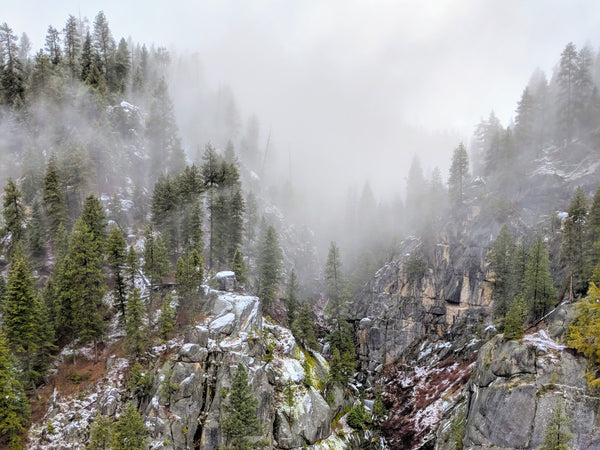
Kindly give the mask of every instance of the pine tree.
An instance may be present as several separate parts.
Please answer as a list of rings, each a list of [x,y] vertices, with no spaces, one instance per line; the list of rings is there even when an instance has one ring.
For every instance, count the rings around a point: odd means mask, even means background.
[[[261,433],[261,426],[257,414],[258,400],[253,394],[248,381],[248,376],[245,368],[243,364],[239,363],[233,378],[231,390],[228,394],[224,406],[224,410],[225,416],[222,420],[222,427],[223,433],[226,438],[229,448],[240,450],[252,449],[253,445],[247,438]]]
[[[135,281],[138,275],[139,267],[139,259],[133,246],[134,245],[130,246],[126,256],[125,280],[129,289],[132,289],[135,285]]]
[[[103,70],[102,74],[111,86],[114,81],[114,61],[115,43],[106,18],[103,11],[100,11],[95,17],[93,25],[93,45],[96,52],[99,56],[101,61]]]
[[[111,442],[113,450],[142,450],[146,448],[146,444],[149,434],[143,419],[132,402],[128,402],[125,406],[118,420],[114,423]]]
[[[95,418],[90,428],[90,443],[86,446],[86,450],[111,450],[111,439],[113,431],[113,425],[110,419],[98,413]]]
[[[327,337],[332,353],[332,359],[330,365],[330,381],[339,381],[345,384],[353,373],[356,365],[356,350],[352,335],[352,326],[345,320],[341,318],[337,318],[334,323],[333,329]],[[334,351],[338,351],[339,359],[333,359]],[[333,377],[331,374],[333,371]]]
[[[160,172],[166,169],[167,173],[175,175],[183,171],[185,164],[185,155],[182,148],[175,119],[173,104],[168,92],[168,88],[164,79],[160,79],[153,93],[152,102],[146,123],[146,140],[150,157],[150,176],[156,178]]]
[[[287,312],[288,324],[291,326],[295,319],[297,311],[299,306],[298,295],[299,288],[296,274],[295,269],[292,269],[289,279],[287,289]]]
[[[36,382],[41,374],[37,371],[41,366],[45,366],[44,361],[40,361],[39,356],[44,347],[44,340],[53,338],[47,334],[48,330],[45,326],[45,312],[40,300],[35,291],[32,273],[20,246],[15,249],[9,270],[6,290],[3,307],[3,323],[9,345],[16,355],[22,366],[27,380]],[[45,360],[48,355],[43,355]]]
[[[591,387],[600,387],[600,347],[598,339],[600,335],[600,301],[600,287],[592,282],[589,288],[588,295],[576,304],[577,314],[569,326],[567,334],[567,344],[583,354],[588,360],[588,372],[586,376]]]
[[[543,243],[541,237],[538,237],[534,243],[530,252],[527,264],[524,281],[525,289],[524,294],[526,302],[534,320],[542,317],[552,308],[554,302],[555,292],[549,268],[549,261],[548,252]]]
[[[96,56],[93,50],[92,45],[92,39],[89,30],[84,39],[81,54],[81,70],[80,77],[81,81],[86,81],[89,75],[92,68],[94,57]]]
[[[576,81],[578,69],[578,55],[574,44],[571,42],[566,46],[561,55],[557,77],[560,90],[559,93],[559,107],[557,117],[558,121],[557,128],[560,132],[559,138],[563,139],[569,144],[574,134],[576,114]]]
[[[3,331],[0,328],[0,435],[8,436],[10,440],[10,448],[14,450],[21,449],[21,435],[24,431],[30,415],[30,407],[22,385],[19,379],[19,374],[15,365],[11,357]]]
[[[579,186],[576,190],[568,210],[568,216],[564,224],[564,234],[562,250],[564,259],[573,278],[573,285],[574,293],[579,295],[584,294],[587,288],[587,281],[584,274],[585,270],[584,248],[585,242],[585,238],[584,234],[587,215],[587,200],[585,194]]]
[[[268,226],[263,235],[258,259],[259,273],[259,284],[260,288],[259,293],[265,307],[268,310],[276,296],[280,278],[282,256],[282,252],[279,243],[277,234],[273,226]]]
[[[339,249],[335,242],[331,242],[325,267],[325,279],[327,284],[325,292],[328,298],[327,311],[330,318],[334,320],[339,317],[343,317],[346,313],[347,299],[345,285],[341,268],[341,262]]]
[[[468,156],[464,146],[461,142],[458,147],[454,150],[448,182],[450,199],[453,205],[462,205],[464,202],[465,190],[467,186],[469,175],[469,165]]]
[[[43,219],[40,203],[36,198],[32,204],[31,215],[31,219],[28,225],[28,246],[31,252],[35,256],[41,256],[44,254],[45,250],[44,228]]]
[[[25,223],[26,219],[25,206],[23,202],[23,195],[16,185],[12,178],[9,178],[7,184],[4,189],[3,206],[4,230],[4,234],[10,234],[11,238],[10,237],[9,255],[17,244],[21,241],[25,234]]]
[[[49,25],[47,32],[45,40],[45,48],[49,55],[51,60],[52,64],[57,65],[61,62],[62,56],[62,51],[60,45],[60,35],[57,29]]]
[[[73,77],[77,77],[78,60],[81,49],[81,37],[79,31],[78,21],[73,15],[69,15],[64,30],[64,50],[67,67],[69,68],[70,76]]]
[[[524,300],[521,298],[515,298],[512,302],[504,320],[504,338],[507,340],[520,340],[523,336],[523,306]]]
[[[600,186],[596,191],[589,210],[585,230],[585,245],[586,249],[585,254],[585,279],[589,278],[593,269],[600,261]]]
[[[51,154],[46,169],[46,173],[44,179],[44,190],[43,201],[50,234],[54,240],[58,229],[61,225],[66,227],[66,221],[67,217],[65,200],[63,192],[63,187],[56,161],[55,155]]]
[[[123,319],[125,317],[127,300],[126,295],[127,290],[124,269],[126,261],[126,242],[120,230],[116,227],[112,227],[107,241],[106,248],[110,268],[113,275],[114,283],[114,296],[115,306],[120,312]]]
[[[180,214],[179,208],[180,202],[179,194],[176,183],[171,177],[163,173],[161,173],[156,181],[153,192],[151,209],[152,211],[152,220],[156,227],[163,237],[166,246],[170,254],[176,254],[179,242],[179,226],[178,218]]]
[[[569,450],[568,442],[575,436],[569,430],[570,419],[564,410],[563,404],[559,402],[554,411],[547,425],[543,443],[539,450]]]
[[[102,271],[102,254],[98,248],[98,240],[81,217],[75,224],[70,239],[68,253],[64,262],[63,272],[60,277],[56,311],[57,328],[62,336],[73,340],[78,338],[85,342],[93,341],[95,345],[103,335],[104,327],[103,320],[104,308],[102,299],[105,291],[104,277]]]
[[[237,282],[241,284],[245,284],[247,280],[247,272],[243,254],[238,248],[235,252],[232,259],[231,266],[231,270],[235,273]]]
[[[500,231],[495,241],[492,249],[490,253],[489,264],[490,271],[493,272],[493,297],[496,313],[501,316],[505,314],[508,308],[508,300],[514,289],[511,285],[511,271],[515,249],[515,245],[510,231],[505,224]]]
[[[17,44],[18,38],[5,21],[0,27],[0,66],[3,70],[0,73],[0,98],[2,103],[12,107],[18,107],[23,104],[25,85],[22,63],[18,58],[19,49]]]
[[[114,65],[115,73],[115,88],[116,92],[123,94],[127,88],[129,72],[130,72],[130,53],[126,42],[124,38],[120,39],[115,56],[115,67]]]
[[[234,192],[229,202],[229,215],[228,226],[229,230],[228,241],[228,260],[232,260],[238,248],[242,243],[244,220],[244,213],[245,209],[244,200],[241,193],[241,189],[238,187]]]
[[[296,316],[290,326],[292,332],[295,338],[301,342],[306,347],[317,351],[319,347],[316,337],[314,328],[315,318],[311,305],[308,303],[303,303],[300,307]]]
[[[127,300],[126,325],[126,341],[129,353],[137,360],[144,352],[146,348],[148,339],[147,336],[143,321],[144,307],[138,287],[133,289]]]
[[[167,295],[162,302],[160,319],[159,320],[159,333],[164,340],[168,339],[169,334],[173,331],[174,327],[175,319],[175,309],[171,306],[172,298],[170,295]]]
[[[167,254],[167,250],[160,234],[155,233],[154,229],[151,224],[146,229],[144,236],[145,240],[144,245],[144,263],[143,268],[146,274],[149,277],[152,287],[162,283],[163,278],[167,275],[169,268],[169,264]]]

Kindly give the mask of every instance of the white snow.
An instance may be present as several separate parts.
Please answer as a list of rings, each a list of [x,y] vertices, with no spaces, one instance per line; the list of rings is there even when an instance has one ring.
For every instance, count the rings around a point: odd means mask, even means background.
[[[234,313],[228,313],[212,321],[209,325],[209,329],[214,330],[218,330],[226,327],[233,324],[235,322],[236,316]]]
[[[304,378],[305,374],[304,370],[302,366],[298,360],[290,358],[281,358],[282,370],[282,374],[285,381],[291,381],[297,383],[301,382]]]
[[[232,271],[221,271],[216,274],[217,279],[225,278],[235,276],[235,273]]]
[[[567,346],[556,343],[553,339],[550,338],[545,330],[539,330],[538,332],[528,335],[526,335],[523,339],[527,342],[531,343],[539,349],[544,351],[553,350],[561,351],[568,348]]]

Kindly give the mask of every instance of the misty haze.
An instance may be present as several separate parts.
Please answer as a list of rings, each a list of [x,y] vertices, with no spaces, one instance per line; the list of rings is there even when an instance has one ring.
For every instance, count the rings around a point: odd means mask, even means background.
[[[187,2],[183,5],[107,1],[101,6],[59,0],[50,5],[36,1],[2,5],[0,21],[0,448],[21,449],[523,449],[600,449],[600,93],[600,10],[594,2],[441,0],[433,2]]]

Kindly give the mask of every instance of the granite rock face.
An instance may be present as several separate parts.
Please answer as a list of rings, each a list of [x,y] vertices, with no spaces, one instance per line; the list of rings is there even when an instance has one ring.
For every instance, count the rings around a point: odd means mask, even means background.
[[[572,419],[568,429],[574,435],[569,444],[571,448],[586,449],[600,447],[600,421],[596,416],[600,403],[600,399],[590,392],[585,379],[586,367],[585,359],[552,339],[546,331],[542,329],[532,334],[526,335],[523,340],[504,342],[500,336],[493,339],[482,347],[477,362],[473,382],[470,386],[469,406],[465,424],[464,448],[538,448],[543,442],[546,426],[554,410],[559,403],[563,405],[568,416]]]

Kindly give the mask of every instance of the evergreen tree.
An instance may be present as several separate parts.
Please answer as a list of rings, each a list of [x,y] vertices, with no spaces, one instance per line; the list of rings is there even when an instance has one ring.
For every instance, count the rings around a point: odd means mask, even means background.
[[[108,418],[99,413],[95,417],[95,418],[90,428],[90,443],[86,446],[86,450],[111,450],[111,439],[113,430],[112,425],[112,421]]]
[[[0,66],[2,69],[0,72],[0,103],[17,108],[23,104],[25,86],[23,69],[21,61],[18,58],[19,49],[17,44],[18,38],[5,21],[0,27]]]
[[[147,448],[146,444],[149,434],[143,419],[132,402],[128,402],[125,406],[118,420],[113,424],[112,441],[112,450],[142,450]]]
[[[162,238],[159,234],[155,233],[154,229],[151,224],[146,229],[144,236],[144,263],[143,268],[146,274],[149,277],[152,287],[162,283],[163,278],[167,275],[169,268],[169,264],[167,255],[167,251]]]
[[[593,269],[600,261],[600,186],[596,192],[593,199],[588,213],[585,231],[585,274],[585,278],[588,279]]]
[[[109,265],[114,279],[114,296],[115,306],[120,311],[122,318],[125,318],[127,300],[126,295],[127,290],[124,270],[127,256],[126,251],[126,243],[124,237],[117,227],[112,227],[108,238],[106,247]]]
[[[54,240],[58,229],[61,225],[66,227],[66,221],[67,217],[65,200],[63,192],[63,187],[56,161],[55,155],[53,153],[49,159],[44,180],[44,190],[43,201],[50,234]]]
[[[586,223],[587,213],[587,200],[585,194],[579,186],[575,193],[568,210],[568,216],[564,223],[563,256],[573,279],[573,290],[576,295],[585,294],[587,287],[587,281],[584,274],[585,270],[584,248],[585,242],[584,232]]]
[[[6,291],[3,306],[3,323],[9,345],[21,363],[27,379],[33,382],[37,381],[40,375],[37,371],[45,363],[39,360],[40,354],[44,347],[44,341],[47,339],[51,341],[52,337],[48,335],[48,330],[45,326],[45,312],[40,300],[35,291],[33,277],[30,268],[20,247],[16,247],[9,270]],[[45,360],[49,355],[43,355]]]
[[[352,326],[345,320],[339,318],[335,321],[333,329],[327,337],[331,350],[332,356],[330,367],[329,385],[337,381],[345,385],[355,369],[356,363],[356,350],[352,335]]]
[[[115,73],[114,72],[115,80],[115,88],[116,92],[123,94],[127,88],[128,78],[130,70],[130,53],[126,42],[124,38],[120,39],[115,56],[115,67],[114,65]]]
[[[178,206],[180,202],[179,193],[175,182],[168,175],[161,173],[156,181],[153,192],[151,209],[152,211],[152,220],[156,227],[163,237],[167,248],[172,255],[177,253],[179,237],[178,220],[179,213]]]
[[[202,208],[199,201],[194,201],[190,214],[186,218],[183,228],[182,233],[184,248],[197,250],[202,255],[204,251],[204,241],[202,228],[203,216]]]
[[[277,234],[273,226],[268,226],[263,235],[258,259],[259,273],[259,294],[266,309],[270,308],[273,301],[275,299],[279,284],[282,260],[282,253]]]
[[[342,271],[341,270],[341,262],[339,249],[335,242],[331,242],[325,267],[325,279],[327,284],[325,292],[328,298],[327,311],[330,318],[334,320],[345,315],[347,299]]]
[[[10,234],[10,239],[9,254],[22,239],[25,233],[25,223],[26,219],[25,206],[23,202],[23,195],[16,185],[12,178],[9,178],[7,184],[4,189],[3,205],[4,231],[5,234]]]
[[[469,164],[467,152],[463,144],[461,142],[458,147],[454,150],[448,182],[450,199],[453,205],[462,205],[464,201],[465,191],[468,182],[469,174]]]
[[[84,39],[81,54],[81,71],[80,78],[82,81],[86,81],[91,71],[95,55],[92,45],[92,38],[88,30]]]
[[[248,381],[248,376],[245,368],[243,364],[239,363],[233,378],[231,390],[228,394],[224,404],[224,410],[225,416],[222,420],[222,429],[228,444],[228,448],[239,450],[249,450],[254,447],[247,437],[255,436],[261,433],[261,426],[257,414],[258,400],[253,394]]]
[[[524,238],[522,238],[515,243],[514,254],[511,265],[511,282],[510,284],[516,292],[524,289],[525,275],[526,274],[527,262],[529,258],[529,248]]]
[[[137,360],[144,352],[146,348],[148,340],[143,321],[144,308],[139,289],[134,287],[127,300],[126,325],[126,341],[129,353]]]
[[[218,160],[218,156],[213,147],[209,144],[207,144],[202,158],[203,162],[201,169],[205,188],[207,192],[208,200],[208,209],[210,213],[209,220],[209,230],[210,234],[209,245],[209,258],[208,263],[210,268],[213,269],[214,244],[215,216],[215,192],[220,182],[220,176]]]
[[[64,30],[64,51],[66,63],[72,78],[77,76],[79,53],[80,54],[81,49],[81,37],[79,31],[79,27],[77,19],[73,15],[69,15]]]
[[[318,350],[319,346],[318,342],[317,342],[314,328],[315,318],[311,305],[308,303],[303,303],[300,307],[296,316],[290,326],[292,332],[295,338],[306,347],[314,350]]]
[[[61,62],[62,56],[62,51],[60,45],[60,35],[57,29],[49,25],[47,32],[45,40],[45,48],[49,55],[51,60],[52,64],[57,65]]]
[[[287,289],[287,312],[288,324],[291,326],[295,319],[297,311],[299,306],[298,295],[299,288],[296,274],[295,269],[292,269],[289,279]]]
[[[125,279],[129,289],[132,289],[135,285],[135,280],[138,274],[139,268],[139,260],[136,252],[133,246],[130,246],[126,256]]]
[[[507,340],[520,340],[523,336],[523,327],[524,323],[523,318],[523,304],[524,302],[522,298],[515,298],[512,302],[506,314],[504,322],[504,338]]]
[[[0,435],[7,436],[10,440],[10,448],[13,450],[21,449],[21,435],[25,430],[30,414],[30,407],[22,385],[19,380],[19,374],[15,365],[11,358],[11,354],[8,349],[4,333],[0,329]]]
[[[569,450],[568,442],[575,436],[569,430],[570,419],[568,415],[565,413],[563,405],[559,402],[554,411],[546,427],[546,431],[544,437],[544,441],[540,449],[543,450]]]
[[[231,261],[242,242],[244,220],[243,218],[245,209],[244,200],[241,193],[241,189],[238,187],[234,192],[229,202],[229,215],[228,226],[229,230],[227,247],[228,259]]]
[[[557,128],[560,132],[559,138],[564,140],[569,144],[574,134],[576,114],[576,81],[578,69],[578,55],[574,44],[571,42],[566,46],[561,55],[558,74],[559,93],[558,124]]]
[[[598,339],[600,335],[600,301],[600,287],[592,282],[589,288],[588,295],[583,299],[577,303],[577,315],[569,326],[567,334],[567,344],[583,354],[588,360],[588,372],[586,376],[591,387],[600,387],[600,343]]]
[[[60,278],[59,294],[56,307],[56,314],[57,328],[62,336],[73,339],[79,338],[84,342],[93,341],[95,345],[103,335],[104,327],[103,320],[104,308],[102,299],[105,291],[104,277],[102,271],[102,254],[99,250],[97,238],[81,217],[75,224],[70,239],[68,253],[64,262],[63,272]]]
[[[549,261],[548,252],[543,243],[541,237],[538,237],[534,243],[530,252],[527,264],[524,283],[525,287],[524,296],[527,304],[534,320],[542,317],[552,308],[555,296],[555,292],[549,268]]]
[[[32,204],[31,215],[31,219],[28,225],[28,242],[31,253],[35,256],[41,256],[44,254],[45,250],[44,228],[43,219],[40,203],[36,198]]]
[[[175,309],[171,306],[172,298],[170,295],[167,295],[162,302],[160,319],[159,320],[159,333],[164,340],[168,339],[169,334],[173,331],[174,327],[175,319]]]
[[[245,284],[247,280],[247,272],[243,254],[238,248],[235,252],[231,264],[231,270],[235,273],[237,282],[241,284]]]
[[[115,42],[112,36],[107,19],[103,11],[100,11],[96,16],[93,23],[93,43],[94,49],[100,58],[102,67],[103,69],[102,74],[107,81],[109,85],[113,86],[114,82],[114,64]]]
[[[510,231],[505,224],[500,231],[494,243],[489,259],[490,269],[493,273],[493,298],[495,305],[496,312],[501,316],[505,314],[508,308],[508,300],[513,290],[511,283],[511,273],[514,251],[515,253],[515,245]]]
[[[185,164],[185,155],[182,148],[175,119],[173,104],[168,93],[168,88],[164,79],[160,79],[153,93],[152,102],[146,123],[146,140],[150,157],[150,174],[151,178],[156,178],[160,172],[166,169],[167,173],[175,175],[183,171]]]

